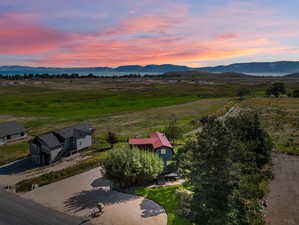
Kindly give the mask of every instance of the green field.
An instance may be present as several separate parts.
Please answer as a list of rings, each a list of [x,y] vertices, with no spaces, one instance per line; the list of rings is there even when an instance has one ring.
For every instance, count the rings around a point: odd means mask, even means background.
[[[174,185],[172,186],[166,186],[151,188],[142,188],[135,190],[135,194],[143,196],[146,198],[150,199],[154,201],[160,205],[166,210],[168,218],[168,225],[191,225],[191,223],[184,218],[176,214],[177,203],[175,191],[182,185]]]
[[[8,145],[0,146],[0,166],[16,160],[26,157],[28,154],[29,153],[28,150],[29,147],[27,142],[22,142],[24,143],[12,144]]]
[[[151,94],[147,93],[129,92],[119,93],[115,92],[93,91],[63,91],[43,92],[35,94],[19,95],[10,95],[0,99],[0,109],[1,114],[8,114],[18,116],[30,116],[55,118],[61,122],[76,121],[90,119],[119,112],[142,110],[154,107],[184,103],[190,101],[199,100],[199,97],[192,95],[177,95],[172,96]]]

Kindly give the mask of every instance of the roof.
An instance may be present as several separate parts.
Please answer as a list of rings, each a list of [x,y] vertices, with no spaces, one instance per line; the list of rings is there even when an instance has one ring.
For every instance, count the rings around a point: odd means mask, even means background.
[[[34,141],[41,142],[49,147],[50,150],[59,147],[63,144],[64,140],[68,138],[73,137],[79,138],[84,137],[88,134],[93,134],[91,133],[95,130],[92,128],[87,124],[80,124],[69,127],[50,132],[37,136],[34,140]]]
[[[39,139],[51,149],[54,149],[61,146],[61,143],[57,137],[58,136],[56,136],[51,132],[49,133],[43,134],[39,136],[38,135],[38,139]]]
[[[73,126],[61,129],[54,131],[54,132],[60,136],[65,139],[72,137],[82,137],[82,134],[90,134],[94,131],[93,130],[88,124],[78,124]]]
[[[154,132],[156,133],[151,133],[149,138],[133,138],[129,139],[129,144],[132,145],[152,145],[154,149],[165,146],[166,147],[172,148],[172,146],[165,135],[164,134],[159,132]]]
[[[22,125],[15,121],[8,121],[10,122],[6,122],[0,123],[0,137],[4,137],[10,135],[26,132],[26,130],[23,125]]]

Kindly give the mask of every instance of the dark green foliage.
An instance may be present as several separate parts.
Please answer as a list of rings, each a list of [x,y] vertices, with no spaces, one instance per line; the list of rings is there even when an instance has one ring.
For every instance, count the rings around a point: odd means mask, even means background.
[[[149,183],[154,181],[163,170],[164,164],[162,159],[158,154],[137,149],[130,149],[127,147],[124,148],[110,151],[105,159],[102,163],[107,177],[112,180],[116,183],[121,187],[128,187],[136,185],[141,185]]]
[[[234,138],[240,141],[246,145],[247,151],[255,154],[256,163],[258,168],[262,168],[271,161],[271,153],[273,146],[272,141],[270,137],[264,129],[262,129],[257,113],[241,113],[238,117],[234,118],[229,118],[225,124],[234,135]]]
[[[167,138],[173,143],[178,139],[181,138],[183,133],[182,128],[177,125],[177,122],[175,117],[173,117],[169,122],[168,124],[163,131]]]
[[[191,206],[192,218],[196,224],[217,225],[263,225],[264,221],[259,201],[265,194],[265,187],[270,177],[266,166],[271,160],[272,142],[266,132],[261,128],[258,116],[254,113],[246,113],[234,118],[227,119],[224,123],[212,117],[208,117],[203,120],[203,130],[198,136],[196,140],[188,142],[182,151],[179,165],[181,171],[188,179],[194,195]]]
[[[286,94],[286,91],[284,83],[273,83],[266,91],[266,95],[268,96],[275,95],[273,96],[278,97],[282,94]]]
[[[117,138],[116,134],[112,133],[113,132],[108,132],[106,138],[107,144],[108,142],[111,146],[112,148],[113,146],[113,145],[117,143],[118,142],[118,138]]]
[[[250,89],[245,87],[241,87],[243,88],[238,89],[236,94],[239,99],[241,100],[246,96],[250,95]]]
[[[296,98],[299,98],[299,90],[297,89],[293,91],[292,96]]]

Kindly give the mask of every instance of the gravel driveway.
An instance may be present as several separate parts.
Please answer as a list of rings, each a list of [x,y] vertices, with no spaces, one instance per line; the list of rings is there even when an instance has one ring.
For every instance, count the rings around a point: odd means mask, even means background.
[[[23,197],[33,200],[41,204],[68,214],[78,216],[87,216],[99,201],[105,204],[104,214],[100,217],[92,220],[92,223],[103,225],[167,225],[167,215],[162,207],[150,200],[138,196],[122,193],[116,191],[110,190],[110,182],[103,178],[99,168],[97,168],[84,173],[80,174],[58,182],[48,185],[27,193],[23,194]]]
[[[268,207],[266,213],[267,224],[272,225],[299,225],[299,157],[282,154],[275,154],[273,159],[274,167],[274,179],[270,185],[270,192],[268,196]]]

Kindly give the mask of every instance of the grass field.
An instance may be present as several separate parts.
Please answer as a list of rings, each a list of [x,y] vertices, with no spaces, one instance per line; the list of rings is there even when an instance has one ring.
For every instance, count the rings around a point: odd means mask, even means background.
[[[28,149],[29,147],[27,142],[23,142],[23,143],[12,144],[8,145],[0,146],[0,166],[16,160],[23,158],[27,156],[29,152]]]
[[[299,98],[288,98],[253,98],[242,102],[241,107],[246,108],[257,110],[260,114],[262,119],[262,123],[272,138],[275,145],[275,150],[281,152],[290,154],[299,155]]]
[[[12,87],[0,87],[0,93],[2,97],[0,100],[0,121],[16,120],[23,123],[29,130],[29,135],[36,135],[80,122],[89,122],[92,126],[96,128],[96,135],[103,137],[109,131],[115,132],[119,136],[125,136],[146,135],[146,133],[162,129],[170,118],[174,116],[177,118],[181,125],[187,124],[193,119],[215,112],[220,109],[230,101],[230,98],[202,98],[200,93],[214,93],[207,87],[198,87],[191,85],[182,84],[173,88],[153,85],[149,87],[143,87],[139,90],[134,90],[127,88],[116,90],[91,89],[81,90],[65,90],[51,89],[47,87],[30,87],[26,86]],[[0,164],[11,162],[28,154],[28,146],[24,144],[18,145],[4,146],[0,150]]]
[[[189,222],[184,218],[177,215],[176,212],[177,204],[175,191],[181,186],[179,185],[175,185],[171,186],[166,186],[151,188],[142,188],[135,190],[135,194],[143,196],[154,201],[160,205],[166,210],[168,218],[168,225],[191,225],[191,223]]]

